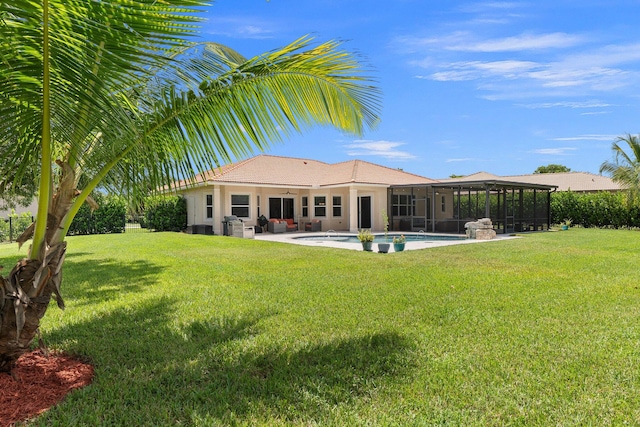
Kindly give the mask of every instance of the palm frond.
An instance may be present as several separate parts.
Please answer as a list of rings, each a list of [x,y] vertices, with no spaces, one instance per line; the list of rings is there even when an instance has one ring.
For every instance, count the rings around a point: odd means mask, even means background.
[[[104,185],[132,195],[136,188],[158,188],[169,185],[178,180],[191,178],[198,173],[244,157],[317,124],[334,127],[352,134],[361,134],[365,129],[375,126],[378,119],[379,93],[352,55],[340,49],[340,43],[334,41],[311,46],[312,38],[303,38],[279,50],[247,60],[233,51],[216,44],[200,44],[149,78],[144,88],[137,86],[128,103],[137,108],[134,114],[137,122],[130,127],[130,135],[113,134],[114,129],[104,128],[104,141],[91,158],[84,158],[85,169],[97,170],[106,158],[112,159],[117,152],[122,153],[123,162],[108,165],[110,172],[104,175]]]
[[[118,0],[107,2],[80,0],[50,0],[50,51],[51,75],[52,133],[56,143],[74,151],[81,151],[87,135],[95,129],[98,121],[105,113],[119,108],[110,94],[115,87],[132,87],[148,69],[170,61],[166,52],[187,44],[186,39],[196,33],[199,20],[196,16],[199,8],[207,3],[197,0],[169,1],[157,2]],[[24,129],[29,129],[42,121],[42,6],[36,2],[25,0],[14,0],[0,3],[0,105],[0,140],[14,140],[18,152],[25,153],[25,159],[36,158],[35,153],[40,149],[39,132],[27,131],[31,138],[16,138],[15,134],[25,134]]]
[[[605,173],[611,176],[612,180],[635,194],[640,194],[640,137],[628,134],[617,138],[612,144],[612,149],[614,156],[614,161],[606,161],[601,164],[600,169],[600,173]],[[624,143],[625,147],[620,143]]]

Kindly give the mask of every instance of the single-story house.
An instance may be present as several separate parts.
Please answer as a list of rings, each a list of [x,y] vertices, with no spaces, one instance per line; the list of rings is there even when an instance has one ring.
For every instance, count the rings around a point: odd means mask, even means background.
[[[235,215],[249,225],[258,225],[258,218],[264,216],[269,219],[293,219],[299,229],[304,231],[304,224],[314,220],[319,222],[320,230],[356,231],[363,228],[383,230],[381,211],[387,208],[387,190],[392,185],[425,184],[437,182],[432,179],[360,160],[353,160],[334,164],[330,164],[314,160],[284,157],[263,154],[204,173],[196,176],[194,184],[179,183],[178,190],[187,200],[188,226],[202,225],[211,226],[214,234],[223,234],[223,223],[225,216]]]
[[[391,230],[464,233],[464,223],[484,217],[491,217],[498,232],[548,229],[550,194],[556,187],[552,185],[518,182],[494,178],[482,180],[468,179],[455,182],[440,181],[360,160],[354,160],[333,164],[313,160],[267,155],[263,154],[198,175],[193,183],[178,182],[177,190],[187,199],[188,227],[208,227],[216,234],[223,234],[225,217],[234,215],[243,220],[245,224],[257,226],[261,215],[271,220],[288,219],[298,225],[292,229],[305,230],[305,225],[315,221],[321,231],[333,230],[354,232],[364,228],[383,231],[382,211],[387,210]]]

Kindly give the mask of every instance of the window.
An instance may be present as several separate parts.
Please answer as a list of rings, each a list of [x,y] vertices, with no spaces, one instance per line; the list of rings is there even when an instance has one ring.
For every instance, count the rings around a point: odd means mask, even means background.
[[[408,194],[394,194],[392,197],[392,201],[393,205],[392,208],[392,212],[393,216],[407,216],[412,215],[412,196]]]
[[[250,210],[250,195],[231,195],[231,214],[241,218],[248,218]]]
[[[333,216],[336,217],[341,217],[342,215],[342,209],[341,196],[333,196],[332,198],[332,202]]]
[[[443,194],[441,197],[441,210],[442,212],[446,212],[446,198]]]
[[[206,201],[205,205],[206,209],[206,218],[208,219],[212,219],[213,217],[213,195],[207,193],[206,197]]]
[[[308,197],[303,195],[301,205],[302,203],[302,217],[308,217],[309,215],[308,201]]]
[[[326,197],[324,196],[315,196],[314,199],[314,216],[317,217],[325,217],[326,215]]]

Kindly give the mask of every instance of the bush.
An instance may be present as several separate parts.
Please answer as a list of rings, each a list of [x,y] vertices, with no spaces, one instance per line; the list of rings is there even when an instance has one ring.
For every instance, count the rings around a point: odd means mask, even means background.
[[[123,233],[125,230],[125,224],[126,204],[122,198],[113,196],[106,197],[103,203],[94,213],[94,229],[96,234]]]
[[[16,214],[14,210],[10,213],[7,218],[0,218],[0,242],[13,240],[14,241],[30,226],[33,221],[33,215],[29,212],[25,212],[21,214]]]
[[[68,234],[73,235],[120,233],[124,232],[125,224],[126,204],[122,198],[115,196],[104,196],[99,194],[93,197],[100,207],[92,212],[90,206],[85,202],[76,215],[70,227]]]
[[[174,231],[178,232],[184,230],[187,225],[187,208],[186,199],[179,196],[153,196],[145,199],[145,226],[156,231]]]
[[[632,199],[626,192],[611,193],[607,192],[589,193],[581,194],[567,191],[552,193],[551,201],[551,222],[557,224],[561,223],[567,219],[571,219],[573,224],[588,227],[626,228],[640,227],[640,202]]]
[[[17,214],[13,210],[11,215],[9,215],[10,220],[11,232],[11,239],[16,240],[33,222],[34,218],[30,212],[24,212],[21,214]]]
[[[10,228],[9,221],[8,219],[0,218],[0,242],[8,241],[10,237]]]

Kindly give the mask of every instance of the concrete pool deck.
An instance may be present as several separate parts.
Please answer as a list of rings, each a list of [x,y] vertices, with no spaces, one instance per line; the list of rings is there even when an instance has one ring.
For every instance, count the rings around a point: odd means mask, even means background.
[[[307,246],[336,248],[362,251],[362,247],[360,243],[355,243],[336,241],[313,240],[297,239],[300,237],[323,237],[327,232],[294,232],[273,234],[268,233],[258,233],[254,236],[256,240],[261,240],[303,245]],[[458,240],[440,240],[419,242],[413,241],[406,242],[405,246],[405,250],[415,250],[454,245],[466,244],[485,243],[505,240],[517,238],[517,236],[507,235],[499,235],[491,240],[474,240],[470,239]],[[331,235],[356,235],[356,233],[342,232],[331,232]],[[378,252],[377,243],[373,243],[373,251]],[[395,252],[391,243],[389,253]],[[416,234],[414,233],[405,233],[408,234]],[[459,237],[462,235],[454,235]]]

